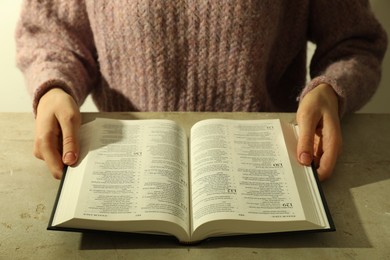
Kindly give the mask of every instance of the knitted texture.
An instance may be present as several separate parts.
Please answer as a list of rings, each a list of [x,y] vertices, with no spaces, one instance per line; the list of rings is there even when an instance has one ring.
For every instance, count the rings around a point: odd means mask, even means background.
[[[34,98],[33,106],[35,110],[40,97],[51,88],[60,87],[72,95],[78,104],[82,104],[87,95],[91,93],[99,110],[104,111],[295,111],[300,98],[320,83],[331,84],[339,96],[342,113],[360,108],[373,95],[380,78],[380,65],[386,46],[386,36],[382,29],[368,9],[366,1],[349,0],[339,1],[333,0],[313,1],[305,0],[283,1],[231,0],[227,1],[209,0],[180,0],[174,1],[152,0],[100,0],[92,1],[70,0],[43,0],[39,1],[25,1],[16,34],[19,66],[25,75],[29,89]],[[306,45],[308,40],[315,42],[318,47],[311,66],[312,81],[306,84]]]

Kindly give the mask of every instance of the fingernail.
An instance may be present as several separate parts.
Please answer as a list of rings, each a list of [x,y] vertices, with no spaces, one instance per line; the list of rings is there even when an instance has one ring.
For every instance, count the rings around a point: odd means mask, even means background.
[[[76,157],[75,153],[71,152],[67,152],[64,156],[63,161],[64,163],[70,165],[68,164],[72,164],[76,161]]]
[[[312,157],[309,153],[303,152],[305,153],[301,153],[299,159],[302,164],[306,165],[310,165],[312,161]]]

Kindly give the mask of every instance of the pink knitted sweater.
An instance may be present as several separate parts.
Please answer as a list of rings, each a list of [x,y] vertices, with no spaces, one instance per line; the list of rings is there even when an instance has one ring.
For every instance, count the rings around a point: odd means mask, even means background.
[[[340,97],[341,114],[356,110],[366,103],[375,91],[380,79],[380,67],[387,43],[386,35],[370,11],[366,0],[296,0],[292,1],[276,0],[178,0],[174,1],[154,0],[84,0],[42,0],[24,2],[16,34],[18,66],[24,73],[28,87],[33,97],[34,111],[41,96],[51,87],[61,87],[73,96],[80,106],[90,92],[98,108],[102,111],[295,111],[300,98],[320,83],[329,83]],[[317,48],[310,66],[311,81],[306,83],[306,46],[308,40],[314,42]]]

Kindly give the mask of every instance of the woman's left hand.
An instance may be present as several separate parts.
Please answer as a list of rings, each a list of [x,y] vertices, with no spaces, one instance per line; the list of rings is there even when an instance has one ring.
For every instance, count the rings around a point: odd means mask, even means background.
[[[309,166],[314,161],[320,180],[322,181],[328,178],[332,175],[338,157],[341,151],[342,143],[342,137],[340,123],[338,103],[338,98],[332,87],[326,84],[320,84],[304,96],[299,105],[296,118],[299,128],[299,136],[297,150],[298,159],[301,164]]]

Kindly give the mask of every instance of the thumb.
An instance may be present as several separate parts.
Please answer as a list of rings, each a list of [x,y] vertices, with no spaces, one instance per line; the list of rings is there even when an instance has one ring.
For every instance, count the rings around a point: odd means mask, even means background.
[[[307,119],[309,118],[305,117],[298,120],[299,132],[297,150],[298,161],[302,164],[308,166],[312,163],[313,159],[314,147],[314,142],[315,132],[316,126],[311,123],[312,121]]]
[[[79,113],[74,113],[76,114],[66,119],[58,119],[61,126],[62,134],[62,160],[65,165],[72,165],[76,163],[78,159],[79,153],[79,141],[78,134],[80,126],[80,117]]]

